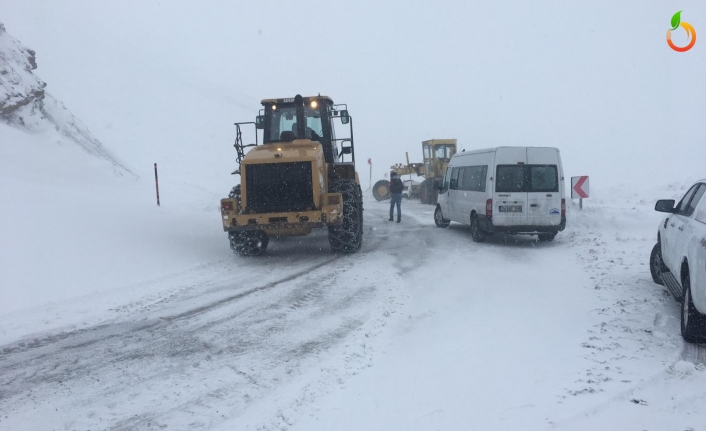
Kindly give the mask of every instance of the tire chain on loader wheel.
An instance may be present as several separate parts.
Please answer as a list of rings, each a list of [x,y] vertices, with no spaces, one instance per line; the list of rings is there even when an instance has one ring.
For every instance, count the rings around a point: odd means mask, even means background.
[[[423,204],[432,204],[436,205],[438,199],[434,199],[435,195],[433,185],[433,179],[425,179],[420,186],[420,202]]]
[[[343,224],[340,226],[329,226],[329,239],[330,245],[333,251],[338,251],[347,253],[351,253],[359,251],[362,245],[363,221],[362,192],[359,185],[354,180],[332,180],[330,188],[330,193],[341,193],[343,198]]]
[[[385,200],[390,199],[390,182],[387,180],[378,180],[373,187],[373,195],[377,201],[381,201]]]
[[[232,231],[228,233],[231,248],[233,251],[245,256],[257,256],[265,253],[269,242],[269,238],[265,232],[258,230],[246,230],[242,231]]]

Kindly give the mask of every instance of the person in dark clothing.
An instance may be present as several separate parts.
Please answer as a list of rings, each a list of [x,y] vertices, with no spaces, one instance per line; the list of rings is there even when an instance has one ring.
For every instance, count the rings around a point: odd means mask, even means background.
[[[401,180],[395,172],[390,173],[390,189],[391,197],[390,212],[390,216],[389,221],[393,221],[394,207],[397,206],[397,223],[401,223],[401,204],[403,188],[403,184]]]

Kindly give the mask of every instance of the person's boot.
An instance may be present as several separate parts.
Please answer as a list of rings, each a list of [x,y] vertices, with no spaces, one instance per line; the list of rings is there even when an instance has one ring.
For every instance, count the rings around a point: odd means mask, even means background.
[[[393,221],[393,220],[392,216],[391,219],[390,217],[388,221]]]
[[[401,218],[398,218],[397,221],[397,223],[400,223],[401,222]]]

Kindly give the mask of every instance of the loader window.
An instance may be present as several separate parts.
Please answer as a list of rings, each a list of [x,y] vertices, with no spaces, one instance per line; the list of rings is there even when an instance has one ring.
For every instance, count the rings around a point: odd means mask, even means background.
[[[304,110],[306,119],[306,127],[305,136],[298,136],[296,114],[296,108],[293,106],[281,106],[276,110],[271,111],[271,117],[269,135],[265,142],[290,141],[294,139],[306,139],[319,140],[323,135],[323,129],[320,112],[305,106]]]
[[[280,107],[276,110],[272,111],[268,141],[272,142],[283,141],[288,141],[296,139],[296,109],[293,107]]]
[[[437,160],[443,160],[448,162],[452,156],[454,152],[454,145],[438,145],[434,150],[434,155]]]
[[[308,108],[305,108],[306,119],[307,123],[307,134],[312,132],[319,137],[323,136],[321,116],[317,111],[312,110]],[[307,137],[308,139],[312,139],[312,137]]]

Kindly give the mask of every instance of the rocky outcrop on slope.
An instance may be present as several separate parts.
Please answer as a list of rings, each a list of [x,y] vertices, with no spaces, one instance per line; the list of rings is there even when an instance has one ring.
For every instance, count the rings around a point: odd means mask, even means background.
[[[116,160],[78,119],[60,102],[45,91],[47,85],[32,72],[37,69],[36,52],[23,45],[6,31],[4,25],[0,22],[0,121],[29,132],[40,132],[53,129],[61,135],[80,145],[88,153],[106,160],[113,164],[118,172],[131,173],[125,166]]]

